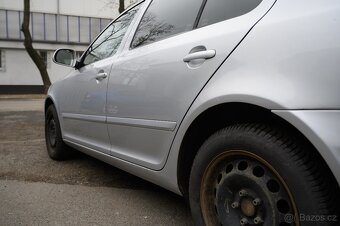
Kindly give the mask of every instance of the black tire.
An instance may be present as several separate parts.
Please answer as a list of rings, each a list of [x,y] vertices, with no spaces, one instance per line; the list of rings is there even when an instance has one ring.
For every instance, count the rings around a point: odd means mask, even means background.
[[[58,117],[58,115],[54,106],[55,105],[50,105],[47,110],[45,116],[45,138],[47,150],[48,154],[51,159],[61,161],[59,160],[64,160],[70,157],[72,153],[72,150],[63,142],[62,137],[60,125]]]
[[[308,143],[303,143],[294,135],[284,132],[285,130],[258,124],[241,124],[228,127],[217,132],[205,141],[195,157],[191,171],[189,185],[189,199],[192,215],[196,225],[223,225],[234,226],[239,225],[290,226],[294,225],[309,226],[321,226],[339,225],[339,187],[325,163],[321,161],[320,157]]]

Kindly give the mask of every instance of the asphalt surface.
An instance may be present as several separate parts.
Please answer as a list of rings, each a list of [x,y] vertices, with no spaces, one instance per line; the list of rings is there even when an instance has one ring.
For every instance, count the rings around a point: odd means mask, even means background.
[[[93,158],[80,153],[72,159],[60,162],[53,161],[47,156],[44,140],[44,132],[43,99],[0,99],[0,225],[193,225],[189,209],[183,198],[150,183]]]

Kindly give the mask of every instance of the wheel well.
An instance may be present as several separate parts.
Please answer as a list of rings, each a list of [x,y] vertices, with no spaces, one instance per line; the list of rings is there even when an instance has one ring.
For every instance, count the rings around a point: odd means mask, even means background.
[[[44,110],[45,114],[49,106],[54,104],[51,98],[47,98],[45,102]]]
[[[194,120],[186,132],[182,142],[178,159],[177,174],[179,187],[182,193],[186,197],[188,197],[189,177],[193,161],[199,149],[206,139],[219,130],[229,125],[240,123],[266,123],[272,125],[274,125],[289,131],[295,138],[297,135],[300,140],[309,145],[316,151],[322,161],[324,161],[317,151],[304,135],[293,126],[267,109],[254,105],[242,103],[226,103],[228,104],[223,104],[212,107],[201,114]]]

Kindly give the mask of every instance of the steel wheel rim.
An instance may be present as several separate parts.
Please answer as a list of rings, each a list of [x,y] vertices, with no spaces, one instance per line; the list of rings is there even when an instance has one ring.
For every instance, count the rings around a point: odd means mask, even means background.
[[[202,215],[206,225],[260,225],[299,226],[300,222],[293,219],[297,219],[298,213],[292,194],[283,179],[271,165],[263,159],[256,155],[246,151],[239,150],[237,151],[227,151],[215,157],[210,163],[205,171],[201,181],[200,200]]]

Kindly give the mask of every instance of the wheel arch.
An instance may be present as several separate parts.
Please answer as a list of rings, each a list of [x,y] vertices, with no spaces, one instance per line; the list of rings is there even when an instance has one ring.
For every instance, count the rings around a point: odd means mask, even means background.
[[[47,96],[45,100],[44,107],[44,112],[46,113],[47,110],[50,105],[55,105],[55,104],[51,96]]]
[[[183,196],[187,197],[188,193],[189,179],[191,167],[194,159],[200,147],[207,138],[217,131],[229,125],[240,123],[265,123],[278,126],[290,132],[293,136],[297,136],[300,140],[311,147],[311,150],[316,152],[321,160],[327,167],[330,173],[334,176],[326,162],[319,152],[306,136],[297,128],[289,122],[274,113],[270,110],[260,106],[252,104],[240,102],[233,102],[229,103],[224,103],[213,106],[200,113],[191,123],[187,130],[186,130],[181,143],[178,156],[177,167],[177,179],[179,188]]]

